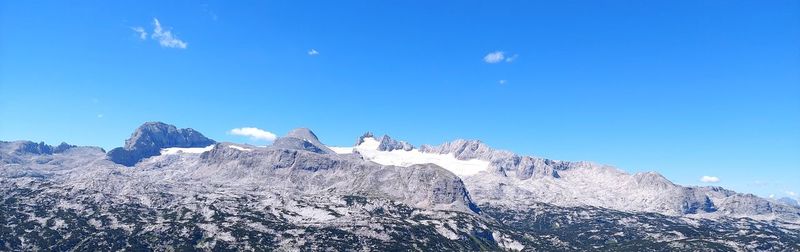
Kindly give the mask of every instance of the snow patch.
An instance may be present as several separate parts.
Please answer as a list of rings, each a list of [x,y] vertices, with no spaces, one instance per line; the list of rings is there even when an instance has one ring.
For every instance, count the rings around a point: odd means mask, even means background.
[[[249,152],[254,150],[246,148],[240,146],[232,145],[228,145],[228,147],[242,151],[244,151]]]
[[[209,151],[214,148],[215,145],[210,145],[205,147],[199,148],[181,148],[177,147],[165,148],[161,149],[160,154],[163,155],[187,154],[198,154],[203,153],[207,151]]]
[[[335,152],[335,153],[340,154],[348,154],[353,153],[354,147],[337,147],[327,146],[327,147]]]
[[[379,151],[378,148],[380,142],[374,138],[370,137],[363,139],[362,143],[354,147],[327,147],[339,154],[347,154],[357,152],[367,159],[374,162],[384,165],[407,166],[418,164],[423,164],[432,163],[448,170],[459,176],[468,176],[473,175],[488,169],[490,162],[477,159],[465,160],[459,160],[452,154],[447,154],[425,153],[415,149],[407,151],[405,150]]]

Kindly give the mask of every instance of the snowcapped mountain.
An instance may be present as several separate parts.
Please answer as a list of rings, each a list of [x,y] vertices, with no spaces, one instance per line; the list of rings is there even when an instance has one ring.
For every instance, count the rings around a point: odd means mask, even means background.
[[[327,147],[311,130],[303,128],[293,130],[267,147],[217,142],[192,129],[184,129],[158,122],[147,123],[136,129],[124,146],[107,152],[100,148],[64,144],[56,146],[25,141],[0,142],[0,250],[9,250],[429,250],[692,250],[696,251],[777,250],[800,250],[799,208],[715,187],[681,187],[654,173],[628,174],[614,168],[585,162],[568,162],[516,155],[507,151],[495,150],[478,141],[459,140],[437,146],[415,146],[386,136],[376,139],[370,132],[358,138],[354,147]]]

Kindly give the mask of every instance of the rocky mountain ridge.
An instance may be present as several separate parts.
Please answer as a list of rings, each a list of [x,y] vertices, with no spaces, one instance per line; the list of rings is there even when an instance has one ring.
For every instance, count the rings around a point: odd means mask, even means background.
[[[769,219],[779,219],[800,223],[800,209],[786,201],[778,201],[761,198],[755,195],[738,193],[718,187],[686,187],[675,184],[656,172],[629,174],[614,167],[587,162],[560,161],[537,157],[518,155],[508,151],[494,149],[479,140],[469,140],[459,139],[436,146],[422,145],[417,148],[405,142],[395,140],[388,136],[383,136],[376,150],[394,154],[373,160],[386,163],[387,159],[409,158],[398,153],[414,151],[452,156],[459,160],[480,160],[488,162],[488,166],[478,174],[461,176],[476,201],[519,207],[531,202],[539,202],[565,206],[589,206],[602,207],[621,211],[650,212],[679,216],[688,215],[716,218],[721,216]],[[376,139],[369,133],[358,138],[356,149],[366,141],[363,139]],[[388,160],[397,163],[418,163],[414,160]],[[417,162],[428,162],[428,160],[421,160]],[[448,164],[440,164],[446,168]]]
[[[602,250],[782,251],[800,249],[800,224],[784,216],[764,216],[790,206],[751,197],[717,187],[697,188],[676,186],[658,173],[627,174],[616,169],[585,162],[568,162],[516,155],[510,152],[494,150],[479,141],[461,140],[438,146],[415,147],[387,136],[377,139],[370,133],[358,138],[356,147],[328,147],[309,129],[299,128],[277,139],[273,145],[264,147],[214,141],[195,131],[160,123],[147,123],[135,131],[115,155],[96,147],[81,147],[62,144],[62,148],[28,142],[0,142],[0,250],[164,250],[170,248],[197,250],[521,250],[597,251]],[[640,191],[611,204],[607,201],[632,189]],[[622,186],[614,187],[581,179],[598,178]],[[596,195],[575,198],[575,194],[596,191]],[[668,206],[664,209],[647,209],[646,205]],[[454,172],[451,166],[470,166]],[[674,202],[687,202],[675,209]],[[387,160],[399,165],[384,165]]]

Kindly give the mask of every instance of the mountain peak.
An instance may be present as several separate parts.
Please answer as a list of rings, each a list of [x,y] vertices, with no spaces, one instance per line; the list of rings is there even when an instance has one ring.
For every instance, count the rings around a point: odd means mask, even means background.
[[[309,141],[316,144],[321,144],[317,136],[313,131],[308,128],[297,128],[292,130],[285,136],[289,137],[293,137]]]
[[[651,172],[644,172],[633,174],[633,177],[638,184],[645,186],[661,188],[670,188],[678,186],[674,184],[665,177],[659,173],[650,171]]]
[[[279,148],[290,149],[302,150],[309,151],[317,153],[335,153],[319,141],[318,137],[310,129],[306,128],[297,128],[290,131],[286,136],[278,138],[273,142],[272,146]]]
[[[186,148],[193,147],[205,147],[216,142],[206,137],[203,134],[191,128],[185,128],[179,129],[175,126],[161,122],[146,122],[140,126],[132,133],[130,138],[125,141],[125,149],[146,148],[157,147],[161,148],[172,147],[182,147]]]
[[[36,143],[31,141],[16,141],[10,143],[12,151],[16,153],[41,154],[49,154],[60,153],[78,146],[68,144],[64,142],[57,146],[52,146],[47,144],[43,142]]]
[[[378,150],[381,151],[385,151],[400,150],[409,151],[415,148],[410,144],[404,141],[400,141],[392,139],[392,138],[387,135],[384,135],[381,139],[378,146]]]
[[[177,147],[185,148],[200,147],[205,147],[216,143],[215,141],[206,137],[202,133],[190,128],[185,128],[179,129],[173,125],[155,121],[153,122],[147,122],[138,127],[125,142],[124,147],[115,148],[108,152],[108,156],[110,160],[116,163],[128,166],[133,166],[142,159],[153,156],[158,155],[162,148]]]
[[[374,138],[373,132],[367,131],[362,136],[358,137],[357,142],[356,140],[355,146],[357,146],[364,142],[364,139],[367,138]]]
[[[491,156],[498,152],[479,140],[458,139],[438,146],[421,146],[420,150],[424,152],[441,153],[439,154],[451,153],[461,160],[478,159],[491,160]]]

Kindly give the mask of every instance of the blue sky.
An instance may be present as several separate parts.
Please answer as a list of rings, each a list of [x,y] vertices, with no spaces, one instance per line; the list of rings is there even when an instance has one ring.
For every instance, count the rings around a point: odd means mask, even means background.
[[[798,1],[438,1],[269,2],[231,1],[1,1],[0,14],[0,138],[96,145],[108,148],[119,146],[141,122],[157,120],[197,129],[215,140],[265,144],[229,133],[232,128],[255,127],[281,135],[294,127],[310,127],[329,145],[351,145],[367,129],[418,144],[436,144],[458,138],[476,138],[500,149],[563,160],[589,160],[616,166],[629,172],[658,171],[677,183],[687,185],[718,185],[763,196],[785,196],[800,191],[800,13]],[[701,176],[717,176],[718,183],[701,183]]]

